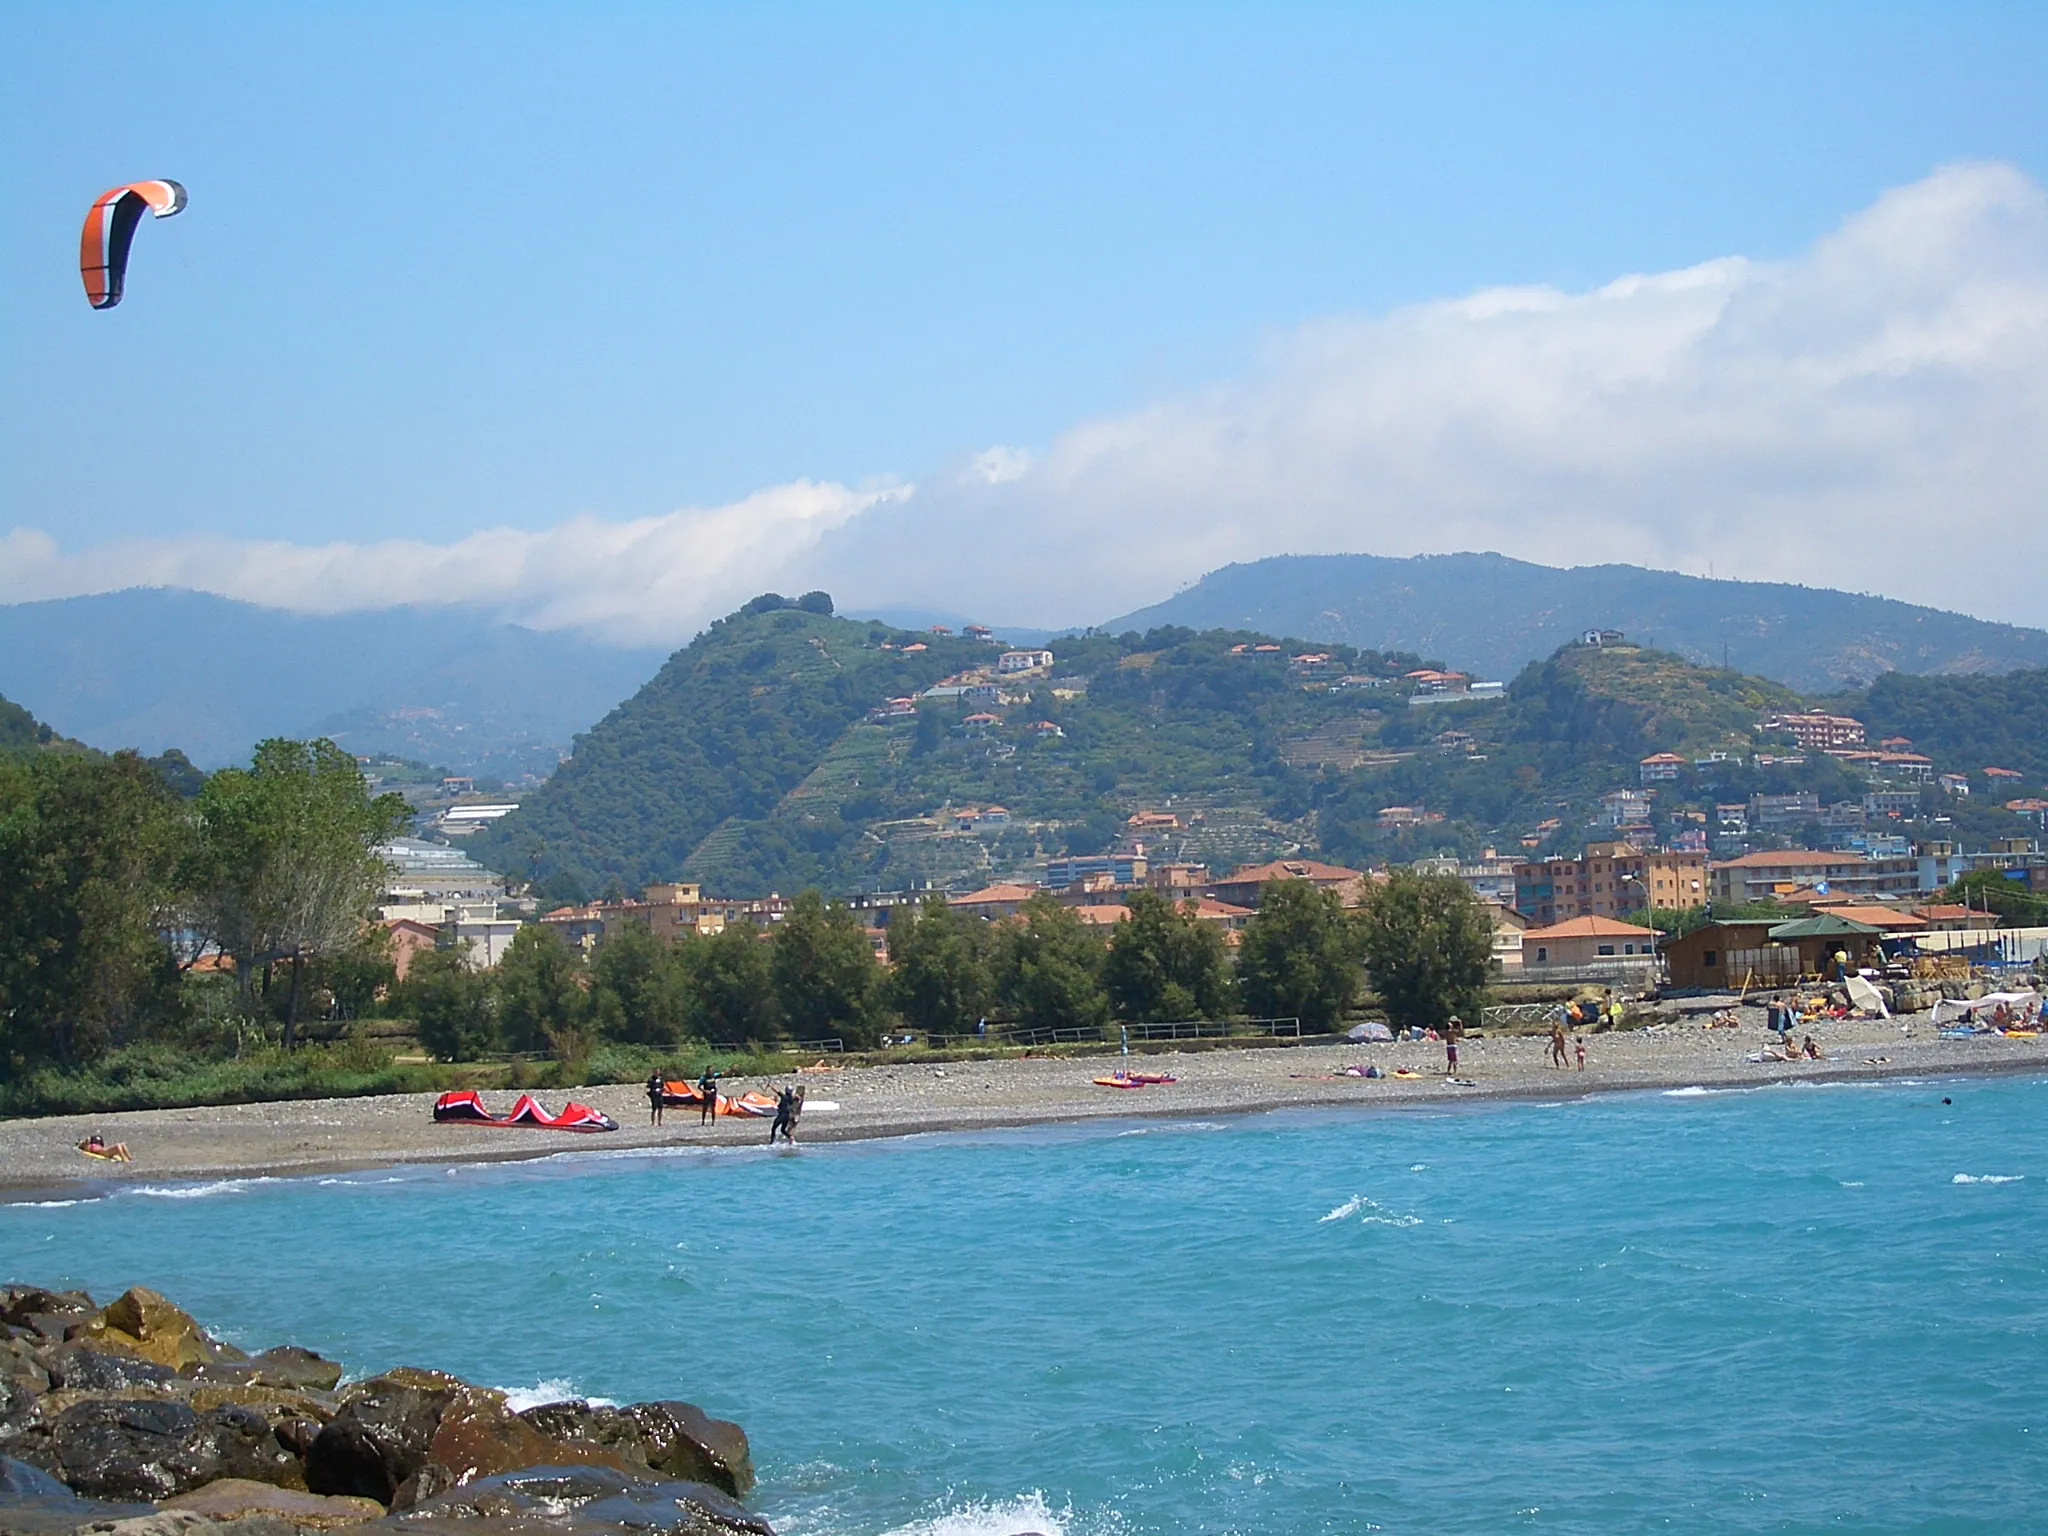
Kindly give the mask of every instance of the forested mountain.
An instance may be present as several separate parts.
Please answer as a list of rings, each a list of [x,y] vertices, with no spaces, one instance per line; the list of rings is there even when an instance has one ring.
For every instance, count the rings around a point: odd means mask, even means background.
[[[58,744],[62,741],[50,727],[37,720],[25,709],[0,695],[0,753],[25,753]]]
[[[1224,567],[1172,598],[1101,626],[1112,633],[1171,625],[1294,634],[1316,641],[1441,654],[1450,664],[1492,678],[1508,678],[1589,628],[1614,629],[1705,666],[1727,665],[1811,692],[1867,683],[1891,670],[1917,674],[1982,673],[2048,665],[2048,632],[1996,623],[1883,598],[1794,585],[1715,580],[1618,564],[1555,569],[1491,554],[1466,553],[1395,559],[1364,555],[1284,556]]]
[[[2048,668],[1979,677],[1929,678],[1889,675],[1876,681],[1866,692],[1836,700],[1837,705],[1866,722],[1873,741],[1895,736],[1912,739],[1916,750],[1955,764],[1958,771],[1975,772],[1989,766],[2009,768],[2024,774],[2029,796],[2041,793],[2040,780],[2048,777]]]
[[[479,855],[561,899],[683,878],[735,896],[816,885],[831,892],[1037,877],[1048,858],[1142,840],[1152,858],[1186,858],[1218,868],[1305,851],[1352,864],[1494,847],[1577,848],[1591,835],[1604,792],[1637,785],[1639,760],[1655,752],[1743,758],[1774,741],[1758,732],[1759,716],[1802,702],[1784,685],[1634,645],[1569,646],[1524,669],[1501,698],[1442,703],[1417,692],[1420,657],[1271,640],[1254,632],[1170,630],[1054,639],[1052,667],[1018,677],[996,676],[994,646],[785,609],[735,615],[713,626],[592,732],[548,785],[471,844]],[[1660,839],[1707,825],[1715,804],[1763,792],[1813,791],[1826,804],[1862,795],[1860,771],[1817,754],[1804,763],[1694,765],[1656,793],[1652,821]],[[873,719],[877,705],[937,684],[916,709]],[[1928,689],[1981,686],[1983,679],[1927,680]]]
[[[22,701],[57,730],[104,750],[181,748],[208,768],[243,762],[263,737],[328,735],[359,756],[384,753],[434,762],[453,771],[513,778],[549,772],[573,738],[660,666],[661,651],[611,649],[572,636],[520,629],[459,609],[404,609],[326,616],[298,615],[193,592],[139,589],[120,593],[0,606],[0,691]]]

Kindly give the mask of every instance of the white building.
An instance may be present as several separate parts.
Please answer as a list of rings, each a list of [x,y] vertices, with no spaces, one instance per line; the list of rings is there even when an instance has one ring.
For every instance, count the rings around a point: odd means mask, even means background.
[[[998,671],[1002,674],[1012,674],[1049,668],[1053,665],[1053,654],[1048,650],[1015,650],[1002,653],[998,662]]]

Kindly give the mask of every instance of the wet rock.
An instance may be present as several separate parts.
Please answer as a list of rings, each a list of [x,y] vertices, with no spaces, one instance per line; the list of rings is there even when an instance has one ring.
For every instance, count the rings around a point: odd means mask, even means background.
[[[442,1412],[456,1392],[468,1389],[454,1379],[431,1372],[400,1370],[361,1383],[351,1390],[340,1409],[311,1442],[306,1459],[307,1485],[315,1493],[369,1498],[389,1507],[405,1482],[427,1464]]]
[[[446,1406],[429,1447],[429,1461],[449,1470],[453,1484],[539,1465],[593,1465],[628,1471],[627,1459],[611,1448],[592,1442],[564,1442],[548,1437],[523,1417],[510,1412],[501,1393],[469,1388],[452,1395]]]
[[[147,1515],[150,1511],[143,1505],[110,1503],[80,1497],[49,1473],[16,1460],[0,1457],[0,1532],[8,1536],[58,1536],[89,1526]]]
[[[80,1403],[63,1412],[49,1429],[49,1449],[55,1473],[75,1491],[97,1498],[157,1501],[229,1476],[290,1486],[304,1486],[300,1462],[280,1443],[261,1413],[234,1405],[200,1413],[174,1400],[97,1400]]]
[[[649,1533],[653,1536],[773,1536],[772,1528],[717,1489],[703,1483],[642,1477],[602,1467],[540,1467],[478,1479],[383,1522],[390,1529],[425,1536],[508,1536],[511,1532],[559,1533],[563,1536],[609,1536],[620,1532]]]
[[[212,1362],[247,1359],[241,1351],[212,1339],[190,1316],[153,1291],[136,1286],[104,1308],[66,1329],[66,1337],[109,1352],[130,1354],[181,1372]]]
[[[543,1434],[564,1444],[590,1444],[612,1448],[630,1463],[677,1478],[709,1483],[734,1496],[744,1495],[756,1482],[746,1435],[736,1424],[712,1418],[692,1404],[670,1401],[615,1407],[595,1407],[579,1399],[538,1406],[520,1415]]]
[[[137,1356],[110,1354],[74,1342],[49,1352],[49,1380],[53,1390],[112,1393],[141,1388],[162,1388],[179,1380],[177,1370]]]
[[[218,1522],[239,1521],[251,1516],[271,1516],[299,1529],[321,1530],[379,1520],[386,1511],[374,1501],[360,1498],[322,1496],[245,1479],[226,1478],[162,1501],[162,1509],[189,1511]]]

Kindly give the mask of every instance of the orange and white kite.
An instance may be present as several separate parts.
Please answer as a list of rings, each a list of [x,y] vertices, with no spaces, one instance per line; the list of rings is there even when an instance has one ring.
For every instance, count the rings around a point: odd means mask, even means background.
[[[172,180],[149,180],[116,187],[101,195],[88,210],[81,238],[80,273],[90,303],[94,309],[110,309],[121,301],[130,248],[137,224],[145,209],[159,219],[174,216],[186,206],[187,196],[183,186]]]

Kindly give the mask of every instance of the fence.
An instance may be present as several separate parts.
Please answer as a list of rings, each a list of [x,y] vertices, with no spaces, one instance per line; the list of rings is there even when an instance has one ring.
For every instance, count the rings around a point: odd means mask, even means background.
[[[891,1037],[891,1043],[921,1043],[931,1049],[961,1049],[990,1046],[1036,1047],[1053,1044],[1081,1044],[1126,1040],[1144,1043],[1181,1040],[1238,1038],[1302,1038],[1303,1030],[1299,1017],[1240,1020],[1203,1020],[1115,1023],[1105,1026],[1030,1027],[1018,1025],[989,1025],[985,1033],[908,1035]]]
[[[1501,980],[1563,984],[1586,983],[1634,986],[1646,985],[1659,979],[1663,970],[1661,957],[1645,957],[1602,959],[1576,965],[1524,966],[1517,972],[1504,973]]]
[[[1562,1005],[1558,1003],[1489,1005],[1480,1009],[1479,1026],[1485,1030],[1502,1030],[1546,1028],[1558,1021],[1561,1015]]]

